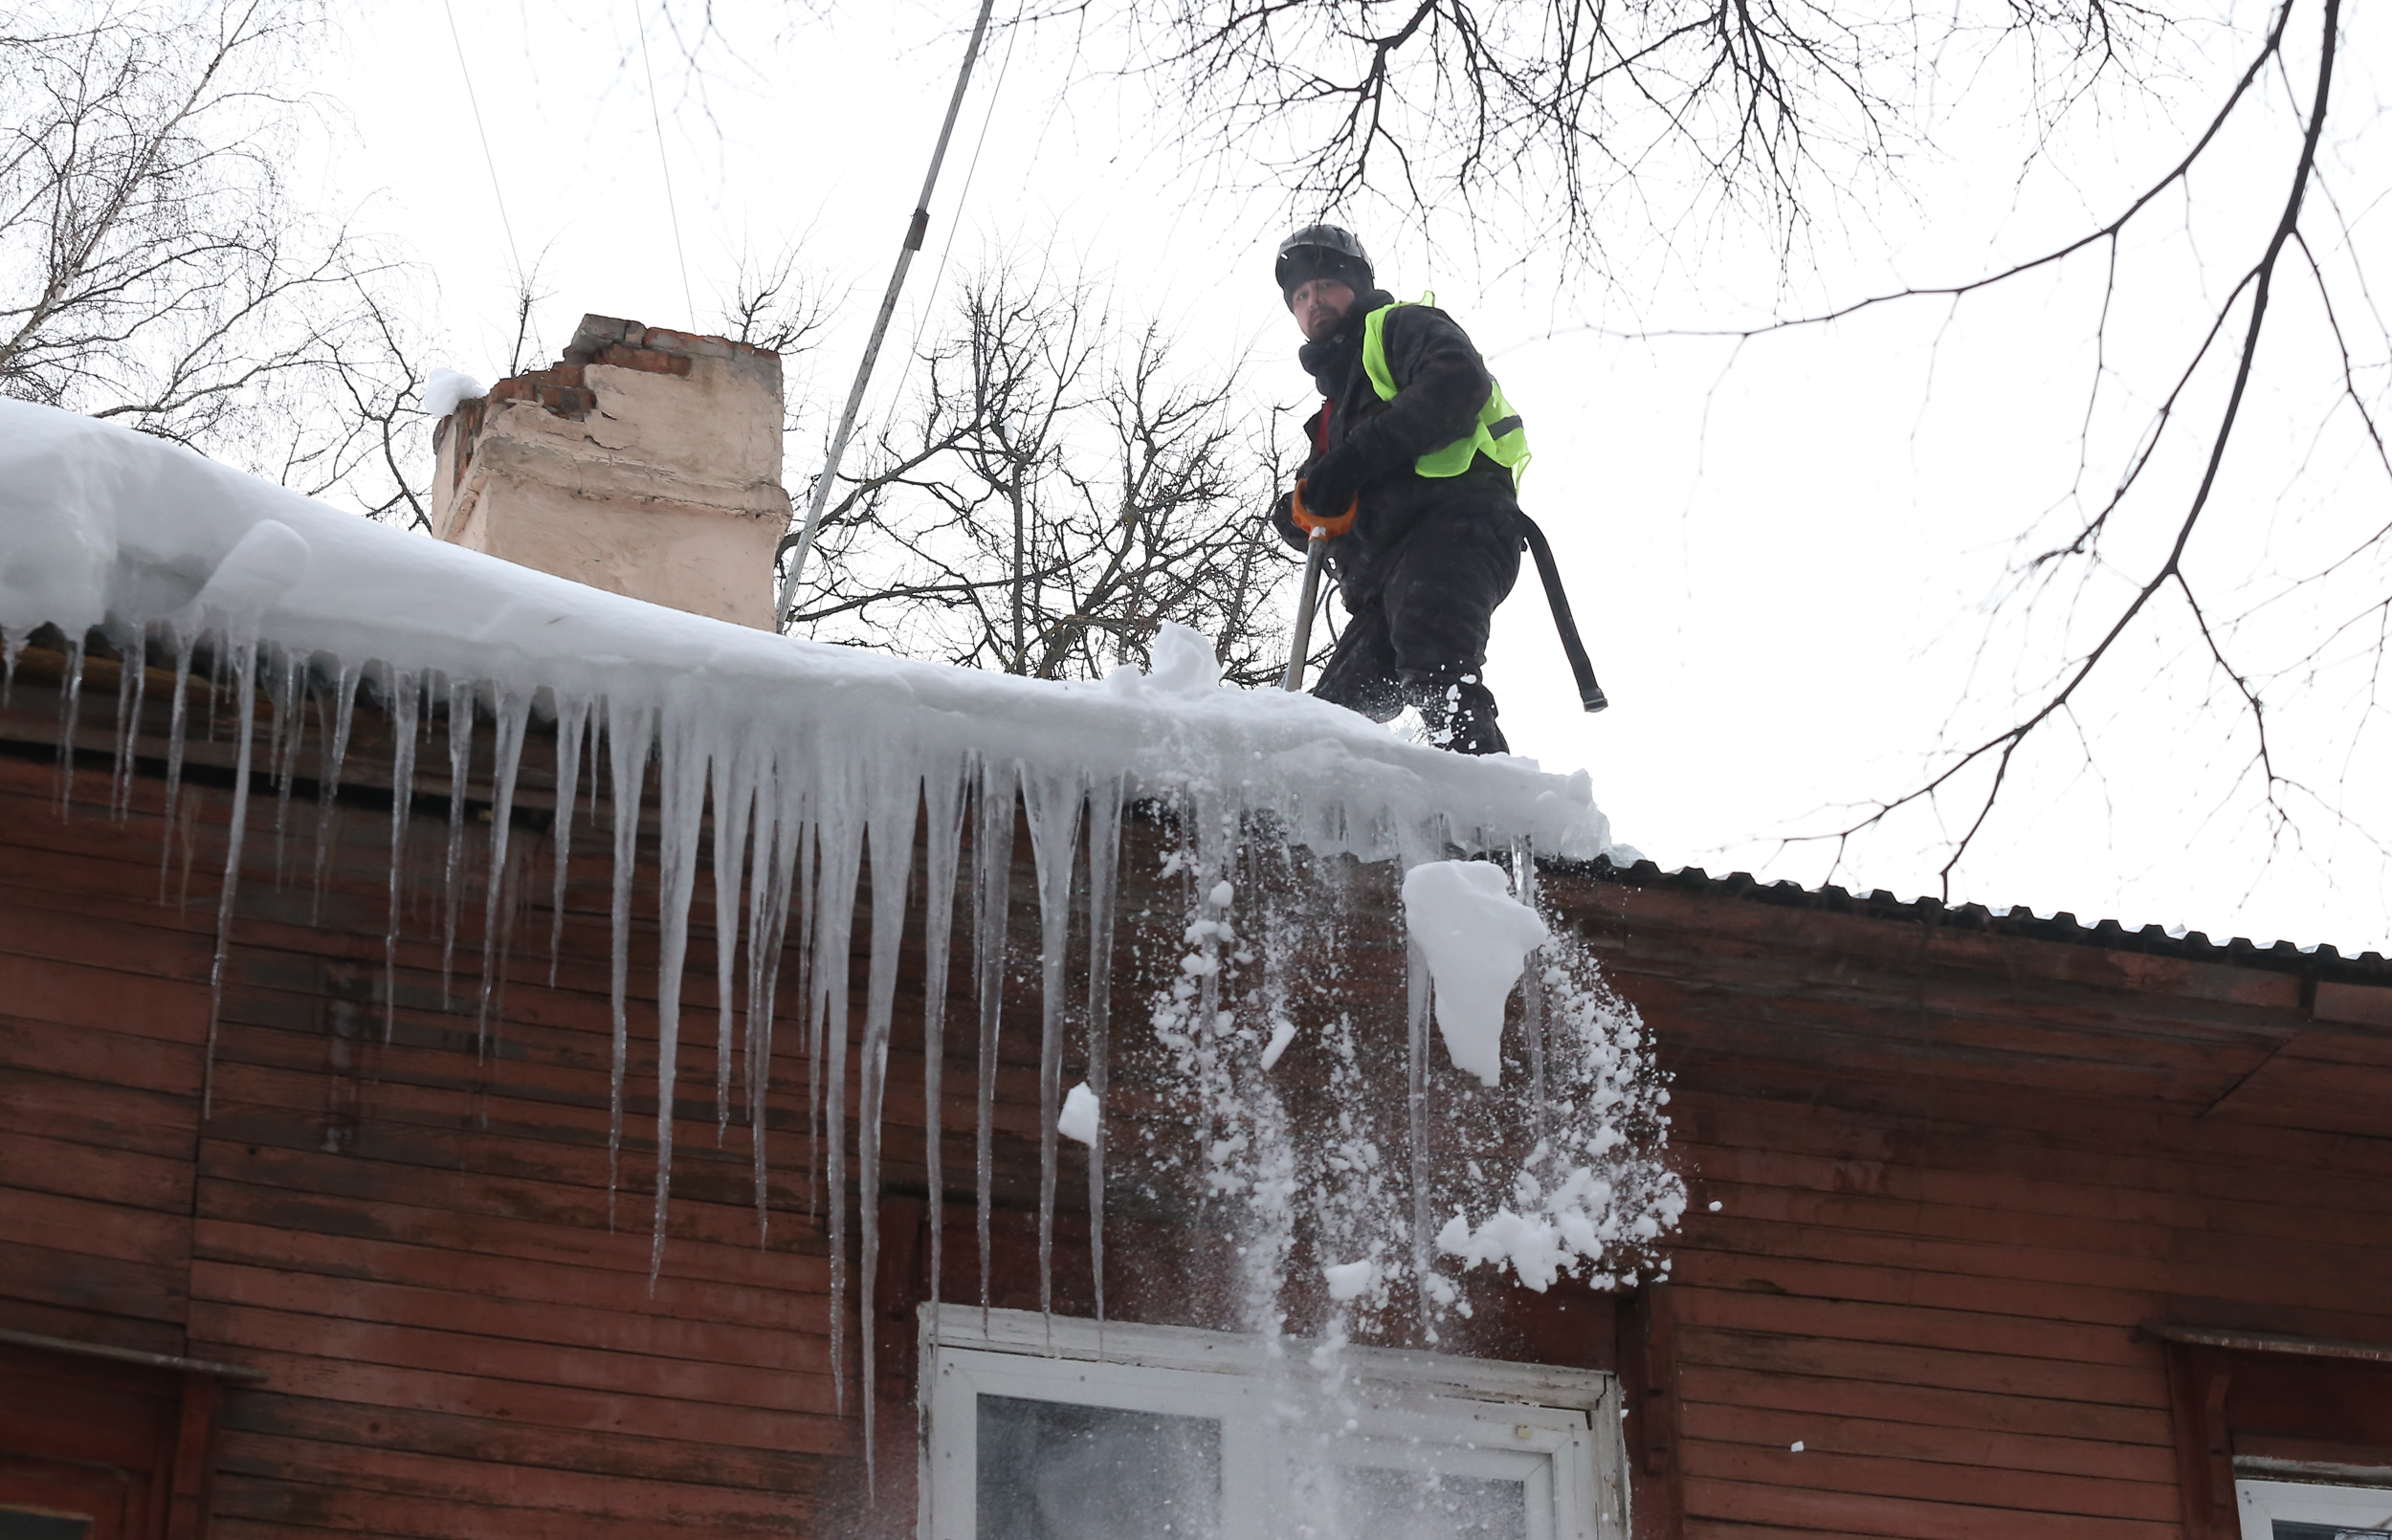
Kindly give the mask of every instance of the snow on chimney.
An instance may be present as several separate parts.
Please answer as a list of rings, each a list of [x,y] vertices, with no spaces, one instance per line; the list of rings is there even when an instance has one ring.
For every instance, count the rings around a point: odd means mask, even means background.
[[[584,318],[557,365],[502,380],[482,399],[464,402],[436,427],[432,525],[436,538],[600,588],[757,628],[771,628],[773,552],[789,520],[789,499],[781,483],[783,400],[780,356],[751,345],[589,314]]]

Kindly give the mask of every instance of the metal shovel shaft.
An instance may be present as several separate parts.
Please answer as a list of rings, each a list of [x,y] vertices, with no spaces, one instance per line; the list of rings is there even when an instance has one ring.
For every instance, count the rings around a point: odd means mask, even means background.
[[[1316,609],[1328,539],[1325,532],[1316,529],[1308,539],[1305,570],[1290,657],[1280,687],[1289,692],[1302,691],[1312,623]]]

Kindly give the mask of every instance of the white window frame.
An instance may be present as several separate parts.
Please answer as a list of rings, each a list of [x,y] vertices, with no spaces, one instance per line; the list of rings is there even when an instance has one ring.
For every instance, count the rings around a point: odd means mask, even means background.
[[[2357,1529],[2392,1529],[2392,1488],[2381,1486],[2341,1485],[2243,1478],[2235,1482],[2242,1533],[2246,1540],[2272,1540],[2274,1521],[2344,1526]]]
[[[977,1513],[977,1397],[981,1394],[1221,1419],[1224,1533],[1239,1539],[1265,1534],[1270,1493],[1286,1485],[1285,1440],[1272,1436],[1262,1414],[1266,1358],[1258,1337],[1188,1329],[1124,1324],[951,1304],[920,1308],[922,1390],[928,1419],[922,1456],[919,1540],[974,1540]],[[1452,1475],[1521,1480],[1528,1488],[1531,1540],[1626,1540],[1628,1530],[1626,1464],[1617,1378],[1603,1373],[1349,1345],[1342,1357],[1362,1411],[1352,1436],[1333,1443],[1334,1457],[1370,1465],[1373,1448],[1439,1446],[1438,1469]],[[1298,1375],[1314,1344],[1288,1338],[1281,1345]]]

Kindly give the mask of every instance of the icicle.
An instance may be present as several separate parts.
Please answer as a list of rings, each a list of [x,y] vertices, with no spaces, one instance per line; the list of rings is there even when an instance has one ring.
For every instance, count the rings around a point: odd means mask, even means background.
[[[188,693],[194,643],[176,629],[169,629],[169,641],[173,650],[174,690],[169,725],[166,782],[163,803],[164,833],[162,839],[159,889],[160,904],[166,901],[173,847],[173,833],[178,807],[188,715]]]
[[[1099,1114],[1088,1153],[1088,1198],[1090,1216],[1090,1249],[1096,1317],[1101,1327],[1105,1317],[1104,1275],[1105,1114],[1107,1109],[1112,955],[1123,781],[1118,775],[1094,786],[1089,797],[1089,989],[1087,1014],[1086,1083],[1096,1099]]]
[[[609,699],[605,731],[609,756],[613,845],[610,947],[611,1051],[609,1152],[609,1219],[610,1234],[614,1229],[628,1048],[627,989],[631,894],[636,867],[638,833],[649,753],[654,731],[653,710]]]
[[[774,781],[768,797],[760,792],[760,821],[769,808],[769,868],[760,859],[755,876],[764,886],[751,894],[749,913],[750,996],[746,1015],[746,1095],[751,1130],[751,1156],[760,1250],[768,1239],[766,1133],[776,993],[793,892],[802,891],[801,865],[810,825],[806,820],[807,789],[799,778],[785,774]],[[761,852],[767,843],[765,829],[760,825],[756,838]],[[801,940],[801,995],[804,982]]]
[[[708,759],[699,723],[675,715],[669,707],[658,733],[659,830],[658,853],[660,935],[657,1006],[657,1129],[650,1289],[655,1288],[665,1245],[675,1127],[681,989],[698,848],[703,833]]]
[[[420,675],[404,670],[387,669],[385,682],[393,740],[388,922],[386,932],[385,959],[386,1044],[393,1038],[395,1021],[395,956],[401,925],[405,850],[411,806],[422,684]]]
[[[447,721],[451,795],[443,895],[442,1001],[444,1009],[454,1009],[452,985],[459,903],[459,879],[467,825],[467,804],[475,718],[475,687],[472,681],[449,681]]]
[[[977,1226],[980,1268],[980,1298],[985,1317],[990,1296],[994,1109],[1015,813],[1015,788],[1019,769],[1013,762],[984,762],[978,825],[974,847],[974,957],[980,1018],[976,1133]]]
[[[924,780],[924,797],[928,821],[924,932],[925,947],[923,1028],[926,1182],[930,1211],[929,1301],[936,1309],[942,1279],[945,1192],[942,1166],[941,1105],[944,1051],[943,1023],[949,970],[949,953],[963,818],[967,804],[965,780],[972,766],[966,761],[931,767]]]
[[[358,666],[344,662],[340,666],[321,708],[320,734],[319,802],[312,877],[311,925],[320,920],[327,869],[338,835],[338,794],[354,717],[355,699],[360,677]]]
[[[1425,956],[1416,944],[1406,943],[1407,1030],[1406,1092],[1411,1195],[1411,1255],[1420,1323],[1426,1340],[1432,1344],[1437,1337],[1431,1318],[1430,1271],[1431,1198],[1429,1182],[1427,1089],[1430,985]]]
[[[590,703],[578,697],[557,702],[556,759],[556,809],[552,826],[554,836],[551,942],[550,988],[556,986],[565,907],[571,822],[582,760],[582,742],[590,721]]]
[[[800,910],[798,953],[799,972],[797,993],[803,1016],[812,998],[815,922],[817,913],[816,886],[821,855],[820,830],[811,814],[810,797],[808,816],[800,831],[799,869],[793,883]],[[808,1018],[802,1045],[808,1070],[808,1210],[809,1219],[819,1214],[819,1141],[820,1085],[819,1045]]]
[[[277,890],[285,880],[288,816],[299,754],[304,738],[306,698],[302,689],[306,665],[302,659],[286,653],[273,705],[274,756],[273,766],[277,794],[275,866]]]
[[[57,787],[60,817],[65,817],[70,805],[75,766],[75,742],[79,714],[79,698],[85,660],[86,639],[80,635],[69,638],[66,648],[66,662],[61,683]]]
[[[135,756],[144,700],[146,677],[146,630],[137,626],[129,628],[120,679],[115,762],[110,803],[111,815],[120,822],[128,817],[136,766]]]
[[[252,722],[255,711],[256,643],[250,641],[227,648],[235,675],[238,720],[233,796],[230,818],[225,873],[221,888],[214,952],[210,972],[210,1006],[204,1053],[202,1119],[211,1118],[213,1067],[221,1016],[222,994],[246,828],[254,736]]]
[[[731,753],[716,753],[711,765],[711,793],[714,809],[713,869],[714,886],[714,935],[718,996],[716,1089],[718,1149],[727,1136],[734,1034],[735,996],[733,978],[737,951],[740,896],[757,782],[756,750],[744,734]]]
[[[1084,774],[1075,766],[1058,770],[1042,767],[1023,773],[1023,793],[1038,887],[1041,932],[1040,1138],[1040,1179],[1037,1248],[1041,1310],[1052,1330],[1052,1246],[1058,1154],[1056,1122],[1060,1110],[1065,986],[1072,880],[1085,785]]]
[[[845,1144],[847,1053],[849,1037],[848,979],[854,906],[861,861],[867,795],[857,780],[860,769],[852,759],[825,764],[817,818],[821,851],[815,901],[817,909],[808,1021],[820,1071],[831,1258],[831,1350],[836,1404],[844,1409],[843,1337],[846,1270],[846,1158]]]
[[[1522,1020],[1530,1064],[1532,1127],[1536,1145],[1548,1145],[1551,1135],[1548,1103],[1545,1042],[1544,953],[1539,950],[1528,953],[1522,970]],[[1513,841],[1516,895],[1518,901],[1532,910],[1537,910],[1537,872],[1532,843],[1524,837]]]
[[[861,1253],[857,1283],[861,1321],[871,1322],[878,1259],[881,1134],[889,1045],[920,791],[919,773],[897,774],[885,766],[873,778],[869,823],[873,906],[866,1017],[860,1054],[858,1117],[858,1179]],[[859,1332],[861,1396],[868,1493],[875,1480],[875,1333],[868,1326]]]
[[[494,744],[494,798],[482,947],[482,973],[476,1025],[477,1060],[486,1055],[489,1026],[504,989],[505,951],[498,934],[498,920],[506,869],[513,805],[531,704],[529,695],[494,686],[494,714],[497,724]]]

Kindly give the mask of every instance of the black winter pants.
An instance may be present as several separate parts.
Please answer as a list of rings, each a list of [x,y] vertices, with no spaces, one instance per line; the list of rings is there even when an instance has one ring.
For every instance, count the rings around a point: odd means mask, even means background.
[[[1493,612],[1515,585],[1520,563],[1520,539],[1509,511],[1469,506],[1428,513],[1360,583],[1341,582],[1350,618],[1313,693],[1384,722],[1408,704],[1419,708],[1433,736],[1461,753],[1505,752],[1495,705],[1482,678]]]

